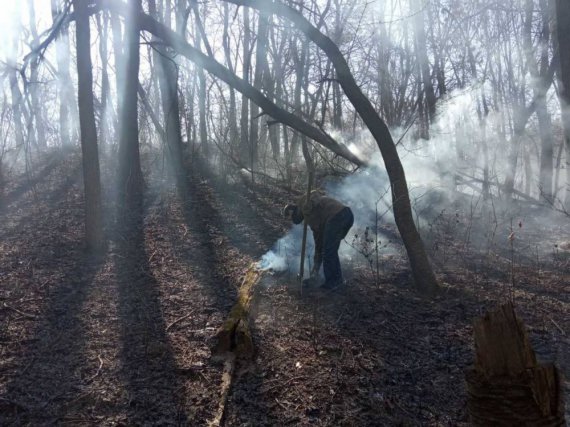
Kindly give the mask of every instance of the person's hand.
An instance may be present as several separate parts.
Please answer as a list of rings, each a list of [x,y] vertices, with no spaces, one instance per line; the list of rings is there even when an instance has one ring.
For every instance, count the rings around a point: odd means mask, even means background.
[[[282,213],[281,211],[283,217],[289,217],[296,207],[296,205],[292,204],[288,204],[282,209]]]

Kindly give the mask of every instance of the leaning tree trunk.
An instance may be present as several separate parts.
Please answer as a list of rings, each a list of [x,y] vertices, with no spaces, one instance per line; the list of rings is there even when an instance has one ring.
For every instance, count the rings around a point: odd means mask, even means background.
[[[97,140],[97,133],[95,121],[93,101],[93,85],[90,32],[89,25],[89,14],[87,3],[83,0],[73,0],[76,17],[77,62],[78,78],[78,99],[84,184],[85,198],[85,227],[87,247],[94,252],[103,248],[104,244],[102,218],[102,212],[100,178],[99,162]]]
[[[300,31],[321,48],[331,60],[336,71],[337,78],[347,96],[374,137],[381,152],[391,185],[394,215],[396,222],[408,255],[415,283],[421,291],[432,292],[437,289],[438,285],[422,241],[414,222],[405,174],[396,147],[386,123],[378,115],[370,101],[363,93],[357,84],[343,55],[331,39],[323,34],[316,28],[302,15],[293,9],[281,3],[272,3],[259,0],[225,0],[233,3],[254,8],[276,14],[292,21]]]

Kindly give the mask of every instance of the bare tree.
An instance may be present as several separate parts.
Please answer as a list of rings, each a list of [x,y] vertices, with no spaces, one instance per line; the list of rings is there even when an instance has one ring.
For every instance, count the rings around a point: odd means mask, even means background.
[[[100,251],[104,245],[99,162],[97,138],[93,101],[93,84],[89,14],[88,6],[86,0],[74,0],[73,2],[76,18],[77,61],[78,81],[78,99],[81,140],[85,201],[85,230],[87,247],[93,251]]]
[[[179,100],[178,95],[178,68],[173,54],[154,39],[154,61],[158,74],[158,78],[162,102],[162,108],[165,126],[167,156],[174,175],[177,179],[179,185],[182,185],[184,181],[184,169],[182,161],[183,157],[182,150],[182,141]],[[151,15],[158,19],[158,14],[155,0],[149,0],[149,10]],[[172,19],[170,6],[164,9],[164,21],[168,27]]]
[[[139,29],[137,23],[137,17],[141,10],[141,0],[129,0],[125,20],[125,41],[126,49],[123,70],[119,69],[118,73],[124,72],[124,78],[121,96],[119,96],[119,171],[118,176],[119,196],[122,202],[128,206],[139,201],[142,193],[143,178],[141,169],[139,145],[138,106],[137,99],[138,79],[140,59],[139,52]]]
[[[570,213],[570,2],[563,0],[556,0],[557,33],[560,64],[560,79],[561,85],[559,94],[562,113],[564,132],[566,168],[566,181],[565,210]]]
[[[66,16],[68,12],[66,4],[62,4],[61,0],[51,0],[52,16],[55,28],[59,28],[57,33],[56,44],[57,76],[60,109],[59,113],[60,119],[60,125],[59,123],[61,142],[63,146],[68,146],[72,144],[74,138],[75,128],[73,118],[76,111],[73,106],[77,104],[73,94],[73,87],[70,72],[70,60],[69,31]]]
[[[549,63],[550,17],[546,0],[539,0],[541,22],[539,32],[540,60],[535,59],[532,47],[532,29],[534,4],[532,0],[525,0],[524,48],[527,64],[534,81],[533,90],[541,142],[540,159],[539,184],[541,197],[548,200],[552,199],[554,140],[550,115],[548,111],[546,96],[552,81],[552,76],[548,74]]]
[[[368,99],[364,95],[356,82],[344,57],[336,45],[299,13],[293,9],[280,3],[267,3],[257,0],[227,0],[233,3],[255,8],[279,15],[291,20],[299,30],[324,51],[331,60],[336,71],[338,80],[347,96],[374,137],[382,154],[391,185],[394,216],[408,254],[416,287],[426,292],[432,292],[436,290],[438,285],[421,238],[414,224],[405,173],[390,132],[385,122],[381,119]]]
[[[44,110],[41,106],[40,96],[39,67],[40,63],[38,54],[31,60],[30,73],[30,87],[31,105],[30,118],[34,118],[35,129],[34,138],[39,148],[43,148],[47,147],[45,126],[43,114]],[[37,51],[40,41],[37,29],[35,9],[33,0],[28,1],[29,22],[30,30],[32,37],[32,50]]]

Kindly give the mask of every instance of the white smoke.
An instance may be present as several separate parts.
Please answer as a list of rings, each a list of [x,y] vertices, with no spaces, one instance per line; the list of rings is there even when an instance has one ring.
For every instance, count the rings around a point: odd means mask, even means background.
[[[478,196],[476,189],[455,182],[455,172],[460,171],[482,177],[481,171],[486,159],[482,155],[481,143],[485,141],[489,150],[488,158],[497,160],[490,166],[497,175],[502,176],[501,165],[508,151],[499,142],[497,129],[501,124],[501,116],[493,113],[486,117],[484,127],[476,112],[476,93],[477,87],[455,92],[438,104],[438,118],[430,129],[430,141],[414,138],[414,132],[401,129],[392,130],[394,140],[398,142],[398,151],[405,170],[415,222],[421,234],[425,231],[425,226],[443,211],[453,205],[454,198],[460,193]],[[370,165],[340,180],[329,180],[321,185],[326,194],[340,201],[352,209],[355,219],[354,225],[338,251],[344,267],[353,260],[362,260],[364,244],[366,250],[378,250],[381,257],[400,251],[401,246],[392,244],[391,238],[397,233],[393,216],[390,186],[384,164],[375,141],[366,129],[349,135],[329,130],[332,136],[362,158],[368,159]],[[268,270],[298,272],[299,268],[302,236],[302,226],[295,226],[260,260],[260,268]],[[312,254],[313,250],[312,233],[309,233],[309,242],[306,275],[312,265]],[[361,240],[365,232],[366,241]]]
[[[277,272],[284,272],[286,271],[298,273],[300,267],[303,225],[294,225],[286,235],[278,240],[272,249],[262,256],[261,260],[258,263],[258,268],[264,271],[271,270]],[[309,228],[307,236],[307,243],[305,263],[305,273],[307,274],[312,267],[313,263],[312,257],[314,249],[314,241]]]
[[[368,226],[371,236],[378,234],[382,244],[389,240],[379,230],[375,230],[376,225],[386,222],[393,223],[393,217],[391,212],[390,195],[387,189],[387,177],[385,172],[378,161],[379,155],[370,167],[361,170],[339,181],[326,182],[323,187],[327,195],[336,199],[350,207],[356,219],[353,226],[339,248],[339,256],[343,265],[347,265],[359,256],[359,249],[355,243],[355,235],[363,235]],[[278,240],[272,249],[262,256],[257,268],[267,271],[298,273],[300,266],[303,225],[299,224],[293,226],[285,236]],[[307,276],[313,266],[314,244],[312,233],[309,228],[307,239],[305,266],[305,276]],[[384,244],[382,251],[393,251]]]

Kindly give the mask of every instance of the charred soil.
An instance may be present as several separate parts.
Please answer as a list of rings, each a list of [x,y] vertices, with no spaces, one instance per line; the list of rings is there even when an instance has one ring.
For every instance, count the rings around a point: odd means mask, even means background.
[[[114,204],[106,204],[108,249],[99,257],[90,257],[83,249],[83,204],[79,154],[55,153],[37,166],[35,174],[7,177],[0,208],[0,425],[205,425],[216,417],[224,366],[211,358],[212,339],[234,304],[239,284],[247,269],[290,227],[280,216],[280,208],[292,195],[282,189],[243,181],[226,184],[203,168],[195,167],[187,179],[185,192],[179,192],[151,172],[144,204],[122,221],[113,220]],[[523,224],[517,234],[529,233],[513,250],[506,237],[493,248],[465,244],[464,233],[452,233],[441,218],[433,221],[428,238],[443,290],[436,298],[426,300],[414,291],[403,254],[384,258],[380,276],[375,278],[365,259],[347,267],[348,284],[332,293],[311,289],[301,292],[293,276],[265,274],[257,289],[250,320],[257,353],[251,362],[238,364],[225,408],[224,425],[468,425],[464,372],[473,359],[471,323],[487,309],[513,297],[540,358],[555,360],[566,378],[570,378],[569,257],[554,242],[570,238],[558,230]],[[465,231],[471,220],[455,215],[453,227]],[[106,190],[114,179],[110,171],[104,171]],[[113,200],[112,192],[106,191],[106,200]],[[502,225],[496,235],[507,233]]]

